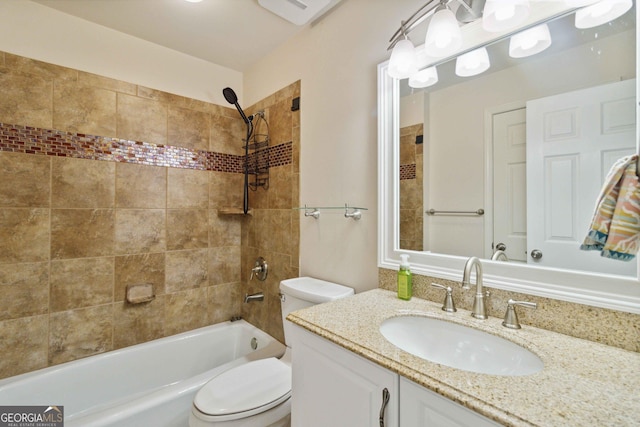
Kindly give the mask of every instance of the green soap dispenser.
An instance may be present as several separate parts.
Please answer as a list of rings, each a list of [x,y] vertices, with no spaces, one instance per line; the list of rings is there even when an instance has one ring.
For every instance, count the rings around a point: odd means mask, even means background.
[[[409,255],[405,254],[400,254],[401,262],[397,277],[398,294],[398,298],[405,300],[410,300],[412,296],[412,275],[410,271],[410,267],[408,261]]]

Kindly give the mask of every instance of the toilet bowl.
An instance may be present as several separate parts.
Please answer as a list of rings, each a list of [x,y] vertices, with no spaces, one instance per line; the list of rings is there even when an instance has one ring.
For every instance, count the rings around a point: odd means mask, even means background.
[[[291,349],[288,345],[285,354],[280,358],[270,358],[253,361],[228,370],[213,378],[202,387],[194,399],[189,420],[189,427],[288,427],[290,423],[291,401]],[[285,344],[291,327],[285,319],[290,312],[314,305],[350,296],[354,293],[353,289],[333,283],[308,277],[301,277],[285,280],[280,283],[281,301],[281,312],[284,326]]]

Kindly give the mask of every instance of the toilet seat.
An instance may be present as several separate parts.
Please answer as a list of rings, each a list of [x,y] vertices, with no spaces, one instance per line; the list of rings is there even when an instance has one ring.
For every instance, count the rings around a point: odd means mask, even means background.
[[[291,395],[291,366],[274,357],[250,362],[228,370],[210,380],[196,395],[193,403],[195,408],[208,419],[219,421],[227,421],[245,418],[264,412],[286,401]]]

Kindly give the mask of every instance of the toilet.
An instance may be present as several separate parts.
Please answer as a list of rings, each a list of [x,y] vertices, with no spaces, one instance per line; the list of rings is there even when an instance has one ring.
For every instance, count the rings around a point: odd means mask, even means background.
[[[354,294],[354,289],[337,284],[309,277],[302,277],[284,280],[279,284],[282,297],[281,310],[284,328],[285,343],[287,348],[282,358],[270,358],[253,361],[228,370],[213,378],[200,389],[194,399],[189,420],[189,427],[288,427],[290,423],[291,401],[291,349],[287,341],[292,327],[285,319],[290,312],[321,303],[343,298]]]

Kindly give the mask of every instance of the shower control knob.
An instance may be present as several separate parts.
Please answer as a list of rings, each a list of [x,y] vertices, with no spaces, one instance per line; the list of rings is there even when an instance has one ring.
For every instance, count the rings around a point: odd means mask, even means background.
[[[250,280],[252,280],[255,275],[259,281],[265,281],[267,277],[268,273],[268,265],[263,257],[258,257],[255,262],[255,266],[251,269],[251,273]]]
[[[531,256],[534,260],[538,260],[542,258],[543,254],[542,251],[538,250],[539,249],[535,249],[531,251]]]

